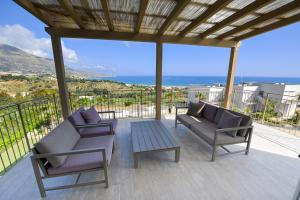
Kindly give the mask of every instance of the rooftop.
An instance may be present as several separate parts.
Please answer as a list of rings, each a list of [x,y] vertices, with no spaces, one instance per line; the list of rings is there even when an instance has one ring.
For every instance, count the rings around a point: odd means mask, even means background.
[[[173,162],[173,153],[161,153],[142,156],[138,170],[133,168],[133,162],[130,138],[130,120],[120,120],[117,132],[117,148],[115,152],[109,169],[110,185],[108,189],[101,185],[90,186],[49,192],[47,198],[52,199],[94,199],[99,197],[110,200],[119,199],[227,199],[233,200],[248,199],[291,199],[294,193],[299,176],[300,163],[296,153],[261,136],[271,131],[276,137],[279,131],[263,125],[254,124],[254,135],[249,155],[245,157],[244,153],[220,156],[226,152],[220,148],[218,152],[218,159],[214,162],[210,162],[210,148],[184,126],[180,126],[175,130],[173,118],[166,118],[162,121],[171,131],[181,146],[181,159],[179,163]],[[40,199],[29,157],[26,157],[1,178],[0,192],[3,199]],[[64,178],[55,178],[51,180],[46,180],[48,184],[71,183],[76,179],[75,175]],[[81,178],[90,180],[102,175],[97,172],[90,172]],[[242,149],[240,145],[231,145],[230,150]],[[295,138],[294,143],[300,145],[300,141]]]
[[[230,47],[235,46],[238,41],[299,21],[300,17],[300,2],[291,0],[272,0],[258,1],[250,0],[246,1],[242,0],[184,0],[180,1],[176,0],[100,0],[102,1],[56,0],[47,1],[41,0],[16,0],[14,1],[23,7],[47,25],[48,32],[54,33],[62,37],[68,37],[113,39],[155,42],[159,41],[167,43],[182,43],[186,44]]]

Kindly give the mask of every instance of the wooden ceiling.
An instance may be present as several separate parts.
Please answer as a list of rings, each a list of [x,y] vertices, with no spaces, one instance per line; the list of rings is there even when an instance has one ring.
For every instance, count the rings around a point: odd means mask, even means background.
[[[163,42],[189,44],[231,47],[237,45],[239,41],[300,21],[300,0],[13,0],[18,4],[34,15],[48,26],[47,30],[49,33],[56,34],[63,37],[115,39],[151,42],[159,40]]]

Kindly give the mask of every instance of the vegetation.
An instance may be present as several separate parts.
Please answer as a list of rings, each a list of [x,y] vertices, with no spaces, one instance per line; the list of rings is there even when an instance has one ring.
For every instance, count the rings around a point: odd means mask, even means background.
[[[207,96],[203,93],[199,92],[196,96],[199,100],[199,101],[202,100],[206,100],[207,98]]]

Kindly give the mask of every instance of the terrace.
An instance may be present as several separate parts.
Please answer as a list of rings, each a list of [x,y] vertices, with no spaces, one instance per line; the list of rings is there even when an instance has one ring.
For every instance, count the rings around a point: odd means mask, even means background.
[[[181,146],[181,159],[179,163],[173,162],[173,153],[155,154],[141,157],[139,169],[133,169],[132,147],[130,141],[130,121],[137,121],[124,119],[120,121],[117,131],[117,150],[114,155],[109,169],[110,185],[107,189],[100,185],[90,186],[64,190],[48,192],[47,198],[52,199],[94,199],[98,198],[107,199],[189,199],[291,199],[294,194],[299,174],[300,163],[296,153],[271,141],[264,139],[260,134],[277,134],[276,130],[266,126],[255,124],[253,141],[249,155],[238,154],[219,156],[226,153],[222,148],[217,151],[219,158],[214,162],[210,162],[210,148],[186,128],[180,126],[175,130],[173,117],[167,117],[162,121],[172,132]],[[29,157],[27,156],[0,178],[1,183],[0,190],[2,199],[40,199]],[[46,182],[48,185],[73,183],[77,176],[70,176],[65,178],[55,178]],[[93,179],[103,175],[96,172],[91,172],[83,176],[83,181]],[[229,149],[242,149],[240,145],[234,145]],[[296,140],[299,147],[300,141],[295,138],[289,138]]]
[[[61,45],[61,37],[135,41],[156,43],[156,86],[154,91],[148,91],[146,96],[135,94],[135,98],[148,96],[139,102],[129,105],[124,102],[114,103],[115,108],[107,101],[90,101],[98,110],[119,109],[118,118],[132,118],[120,120],[116,133],[117,148],[113,156],[109,169],[110,185],[107,189],[100,185],[49,192],[48,199],[95,199],[101,197],[105,199],[252,199],[291,199],[296,190],[300,166],[298,157],[300,140],[295,137],[287,137],[280,131],[261,124],[254,124],[254,134],[249,156],[239,154],[222,156],[214,162],[210,162],[210,148],[183,126],[174,129],[174,114],[169,113],[162,86],[162,75],[163,43],[169,43],[221,47],[230,49],[230,56],[226,89],[221,102],[224,107],[229,108],[233,106],[234,93],[233,88],[238,50],[242,40],[300,21],[300,2],[289,0],[245,1],[238,0],[230,1],[175,1],[171,0],[109,1],[76,1],[62,0],[56,1],[16,0],[14,1],[47,25],[46,30],[51,35],[59,93],[59,96],[47,97],[6,107],[1,119],[4,123],[0,135],[7,131],[10,147],[4,146],[5,151],[1,155],[1,172],[6,172],[0,179],[1,183],[0,190],[2,199],[40,199],[28,153],[33,144],[70,114],[77,106],[89,106],[85,104],[74,103],[76,99],[67,89]],[[130,122],[154,117],[165,124],[177,140],[182,149],[180,163],[171,162],[169,153],[148,155],[141,158],[141,168],[133,169],[132,149],[130,139]],[[50,185],[54,183],[71,183],[76,177],[70,176],[66,178],[55,178],[49,181]],[[171,102],[178,103],[186,103],[188,98],[179,95]],[[81,177],[86,180],[103,175],[91,172]],[[221,148],[216,151],[219,156],[226,153]],[[230,149],[240,149],[242,145],[232,145]],[[285,137],[284,143],[277,142],[279,137]],[[130,108],[130,114],[123,113]],[[291,146],[296,148],[286,148]]]

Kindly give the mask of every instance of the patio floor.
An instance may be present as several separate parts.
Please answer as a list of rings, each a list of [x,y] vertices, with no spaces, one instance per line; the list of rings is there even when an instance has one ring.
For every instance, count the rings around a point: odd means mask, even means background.
[[[228,199],[232,200],[251,199],[269,199],[276,200],[291,199],[299,177],[300,163],[297,153],[260,136],[260,132],[273,133],[273,129],[262,125],[255,125],[252,144],[249,155],[245,157],[244,153],[225,155],[225,150],[219,149],[215,162],[210,162],[211,150],[208,146],[194,135],[188,129],[181,125],[176,130],[174,126],[174,119],[163,119],[164,124],[172,131],[181,147],[181,159],[179,163],[174,163],[174,152],[167,152],[141,156],[138,169],[133,168],[132,150],[130,138],[130,122],[135,120],[120,120],[117,132],[116,148],[109,170],[110,187],[107,189],[100,185],[48,192],[46,199],[101,199],[105,200],[134,199],[138,200],[145,199],[183,199],[187,200],[194,199]],[[29,157],[26,157],[8,172],[0,178],[0,199],[40,199]],[[75,180],[75,176],[64,177],[45,181],[50,185],[62,183],[71,183]],[[92,179],[104,175],[97,172],[92,172],[82,176],[82,180]],[[245,147],[238,145],[232,145],[228,149],[240,149]]]

